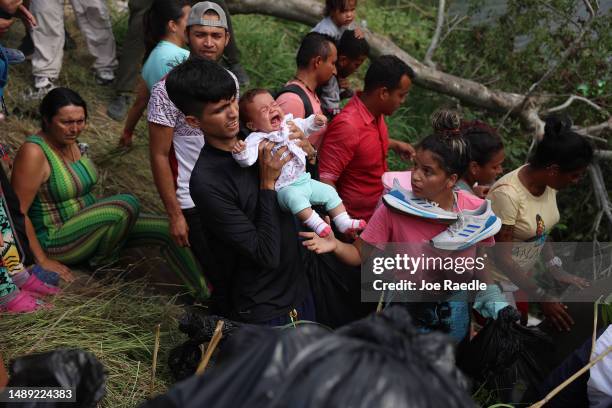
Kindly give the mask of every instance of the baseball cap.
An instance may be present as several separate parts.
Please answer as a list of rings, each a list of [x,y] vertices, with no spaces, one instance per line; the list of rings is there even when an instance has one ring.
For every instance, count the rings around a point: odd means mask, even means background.
[[[208,1],[196,3],[192,8],[188,17],[187,26],[197,25],[217,27],[228,29],[227,18],[225,12],[218,4]],[[204,19],[204,14],[210,9],[219,15],[219,20]]]

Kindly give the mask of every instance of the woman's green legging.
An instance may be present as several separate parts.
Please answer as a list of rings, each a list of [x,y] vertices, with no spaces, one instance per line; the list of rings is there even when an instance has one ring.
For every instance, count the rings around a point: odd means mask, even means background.
[[[144,215],[140,215],[140,204],[136,197],[128,194],[122,194],[101,199],[94,204],[83,209],[63,224],[60,228],[50,231],[46,242],[42,243],[47,253],[51,258],[68,265],[87,262],[93,267],[108,264],[118,259],[121,250],[130,247],[141,247],[150,246],[159,247],[163,256],[167,259],[173,271],[182,279],[189,290],[199,299],[206,299],[209,295],[208,288],[200,267],[189,248],[179,247],[170,236],[168,220],[164,217]]]

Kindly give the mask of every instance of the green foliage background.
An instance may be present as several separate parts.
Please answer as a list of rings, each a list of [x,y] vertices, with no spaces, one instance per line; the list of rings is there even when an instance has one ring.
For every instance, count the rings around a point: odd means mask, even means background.
[[[583,2],[571,0],[510,0],[505,15],[495,17],[480,25],[464,20],[444,39],[433,58],[444,71],[481,82],[491,87],[522,94],[554,64],[576,35],[576,11]],[[56,321],[65,309],[81,303],[86,304],[82,316],[70,316],[66,324],[77,324],[81,334],[95,331],[83,323],[89,315],[89,322],[101,316],[113,320],[113,329],[99,335],[100,346],[90,344],[91,336],[65,338],[65,324],[44,334],[52,345],[80,345],[95,352],[110,368],[113,382],[104,406],[134,406],[146,395],[148,382],[141,374],[149,370],[153,337],[150,328],[136,327],[128,317],[153,314],[150,323],[163,322],[162,354],[177,342],[174,317],[178,312],[171,301],[151,299],[150,303],[132,302],[129,289],[109,285],[103,294],[81,296],[72,288],[52,311],[34,315],[39,322]],[[107,103],[112,97],[112,89],[97,86],[90,68],[92,60],[72,17],[68,17],[67,24],[79,47],[65,54],[59,84],[77,89],[89,104],[89,124],[81,140],[90,144],[90,150],[102,176],[97,191],[101,196],[130,191],[138,196],[145,212],[164,213],[154,186],[149,166],[147,133],[144,119],[138,125],[134,146],[128,150],[117,149],[117,144],[123,124],[111,121],[105,113]],[[301,38],[310,28],[303,25],[257,15],[233,16],[237,40],[242,52],[242,62],[252,78],[251,86],[278,88],[295,73],[294,55]],[[553,104],[560,104],[571,94],[585,95],[609,113],[610,107],[611,17],[609,13],[596,18],[582,44],[538,90],[553,95]],[[389,36],[400,46],[418,59],[424,56],[435,26],[437,0],[360,0],[357,20],[365,20],[369,29]],[[414,143],[430,132],[429,115],[439,107],[457,107],[466,118],[483,120],[497,126],[503,115],[461,105],[459,101],[415,86],[404,105],[388,121],[391,136]],[[5,91],[6,102],[11,114],[0,126],[2,134],[0,140],[16,150],[26,136],[38,130],[37,102],[23,97],[24,93],[31,85],[31,66],[27,63],[11,67],[9,84]],[[590,184],[587,178],[578,185],[560,193],[559,198],[562,220],[554,234],[558,240],[589,240],[593,238],[590,229],[597,209]],[[509,119],[500,131],[505,141],[507,157],[506,170],[514,169],[525,161],[530,140],[514,119]],[[567,111],[578,125],[586,126],[603,122],[610,113],[603,114],[582,103],[575,103]],[[31,346],[43,344],[34,337],[15,333],[2,350],[9,357],[29,352]],[[127,14],[113,11],[114,31],[119,44],[126,37]],[[24,31],[16,24],[2,40],[3,45],[17,47]],[[134,308],[118,318],[115,309],[108,306],[126,298]],[[470,1],[469,16],[487,9],[490,1]],[[481,389],[475,397],[484,406],[495,402],[495,396]],[[171,383],[166,372],[160,372],[155,390],[162,390]],[[391,153],[389,160],[392,169],[404,169],[408,166]],[[612,188],[610,176],[612,169],[609,163],[602,163],[608,188]],[[367,62],[352,80],[358,89],[367,67]],[[6,328],[29,323],[28,318],[7,320]],[[611,240],[610,231],[603,228],[598,239]],[[515,40],[530,39],[523,48],[514,48]],[[143,363],[142,372],[133,373],[135,360]],[[129,350],[122,349],[126,336],[133,340]],[[149,296],[135,290],[133,297]],[[597,148],[610,149],[606,142]]]
[[[433,58],[441,70],[458,76],[475,80],[488,86],[510,92],[523,93],[547,71],[576,37],[586,16],[582,2],[570,0],[539,1],[535,0],[512,0],[507,2],[506,13],[477,24],[468,17],[480,13],[480,19],[492,2],[480,0],[469,2],[466,18],[447,35],[448,23],[443,34],[443,40]],[[552,96],[550,107],[561,104],[572,94],[588,97],[608,112],[599,112],[583,103],[575,103],[566,111],[578,126],[587,126],[605,121],[609,115],[611,89],[610,66],[612,44],[611,17],[609,12],[596,18],[578,48],[538,90]],[[278,87],[294,74],[293,56],[302,36],[310,29],[301,25],[263,16],[246,15],[234,17],[237,37],[243,53],[243,62],[252,78],[252,86]],[[371,0],[359,2],[357,21],[366,21],[368,29],[387,35],[411,55],[422,60],[429,45],[434,27],[438,1]],[[457,107],[466,118],[483,120],[495,126],[500,123],[503,115],[463,105],[457,100],[414,86],[403,107],[388,120],[391,136],[415,143],[430,131],[429,115],[439,107]],[[554,232],[557,240],[592,240],[592,220],[596,212],[588,174],[581,183],[558,194],[563,219]],[[505,171],[512,170],[525,162],[531,139],[512,118],[500,130],[505,142],[507,158]],[[391,152],[389,162],[392,169],[403,169],[407,166]],[[367,66],[367,62],[352,81],[358,88]],[[610,240],[610,232],[603,228],[598,239]],[[610,175],[612,169],[608,163],[602,163],[603,174]],[[515,47],[515,41],[526,44],[521,47]],[[605,149],[610,146],[598,145]],[[609,188],[610,178],[606,177]]]
[[[461,16],[447,18],[440,45],[433,58],[440,69],[458,76],[479,81],[489,87],[522,94],[551,67],[576,36],[586,14],[578,12],[583,2],[571,0],[509,0],[504,14],[487,18],[486,12],[502,1],[463,0],[449,2],[451,9],[462,9],[466,15],[449,34],[447,28]],[[92,60],[72,19],[68,19],[69,29],[80,45],[78,49],[65,54],[65,61],[59,83],[79,90],[90,104],[92,113],[88,131],[82,138],[92,146],[92,153],[106,178],[99,188],[102,194],[130,191],[137,193],[147,211],[164,212],[156,193],[148,166],[147,135],[144,119],[137,127],[135,146],[129,151],[117,150],[116,143],[123,125],[109,120],[104,110],[113,90],[96,86],[89,65]],[[596,18],[580,46],[538,90],[551,96],[551,106],[561,104],[572,94],[586,96],[603,108],[605,112],[598,112],[584,103],[576,102],[566,111],[578,126],[587,126],[603,122],[609,115],[611,88],[610,70],[612,35],[610,29],[611,17],[609,12]],[[251,77],[251,86],[275,89],[292,77],[295,71],[294,57],[301,38],[311,29],[304,25],[259,15],[235,15],[234,20],[235,34],[242,53],[242,62]],[[433,34],[438,2],[434,0],[363,0],[359,2],[357,20],[376,32],[387,35],[414,57],[423,59]],[[414,143],[430,132],[429,115],[439,107],[458,108],[466,118],[483,120],[497,127],[503,115],[462,105],[458,100],[414,86],[405,103],[388,121],[391,136]],[[558,240],[592,240],[591,224],[597,210],[588,176],[580,184],[558,194],[563,219],[552,235]],[[29,63],[11,69],[10,83],[6,91],[7,104],[14,114],[8,121],[7,137],[16,149],[26,134],[37,129],[36,102],[24,100],[21,96],[31,83]],[[500,131],[504,139],[507,157],[505,168],[508,172],[524,163],[531,138],[511,117]],[[114,31],[119,44],[125,36],[128,18],[125,13],[113,11]],[[20,32],[18,27],[2,40],[10,47],[18,44]],[[392,169],[404,169],[408,166],[391,153],[388,161]],[[359,88],[368,63],[351,79],[355,88]],[[602,166],[609,188],[612,167],[605,161]],[[600,230],[599,240],[609,240],[611,236],[609,227]],[[477,14],[479,23],[469,18]],[[608,149],[608,143],[597,147]],[[469,2],[469,7],[456,7]],[[515,47],[515,42],[527,45]]]

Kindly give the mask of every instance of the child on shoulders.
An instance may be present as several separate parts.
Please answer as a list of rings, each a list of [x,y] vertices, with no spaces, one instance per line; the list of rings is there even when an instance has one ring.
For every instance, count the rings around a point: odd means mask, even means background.
[[[363,38],[363,33],[356,25],[354,21],[355,17],[355,12],[357,4],[357,0],[326,0],[325,13],[325,17],[310,31],[330,36],[337,44],[345,30],[357,30],[356,34],[357,38]]]
[[[325,16],[311,31],[331,37],[336,44],[338,51],[337,74],[332,77],[329,82],[318,90],[324,112],[332,119],[340,110],[340,100],[352,96],[352,92],[348,85],[347,77],[357,70],[366,58],[369,51],[363,32],[354,21],[357,0],[326,0]]]

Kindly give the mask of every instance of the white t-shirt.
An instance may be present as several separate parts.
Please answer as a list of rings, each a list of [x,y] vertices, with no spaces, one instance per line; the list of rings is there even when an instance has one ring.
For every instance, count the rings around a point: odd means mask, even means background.
[[[591,408],[604,408],[612,406],[612,354],[609,354],[590,369],[590,377],[587,384],[587,392]],[[596,341],[595,348],[592,358],[594,359],[610,347],[612,347],[612,324],[606,330]]]
[[[190,209],[195,207],[190,195],[189,186],[190,177],[201,150],[205,143],[204,136],[201,130],[188,125],[185,119],[185,115],[175,106],[168,96],[165,85],[165,78],[164,78],[152,87],[148,108],[148,121],[163,126],[174,128],[172,147],[169,159],[175,183],[177,200],[182,209]],[[234,74],[228,71],[235,81],[237,90],[236,97],[239,98],[239,84]]]

